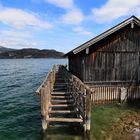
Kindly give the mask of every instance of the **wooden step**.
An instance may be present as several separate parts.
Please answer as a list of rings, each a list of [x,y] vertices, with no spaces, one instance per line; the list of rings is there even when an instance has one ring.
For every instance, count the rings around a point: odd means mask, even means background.
[[[80,123],[84,121],[80,118],[47,118],[46,120],[50,122],[76,122]]]
[[[56,95],[57,96],[60,98],[62,97],[63,99],[63,97],[67,98],[71,98],[72,97],[71,94],[51,94],[52,99],[54,96],[54,99]]]
[[[72,104],[60,104],[52,105],[51,103],[50,107],[74,107],[74,105]]]
[[[63,92],[59,91],[61,92],[57,91],[59,92],[56,91],[51,93],[53,96],[53,94],[66,95],[70,95],[70,92]]]
[[[73,103],[75,101],[71,100],[60,100],[56,99],[58,100],[51,100],[51,102],[56,103],[61,103],[59,102],[64,103]]]
[[[56,96],[52,95],[51,98],[56,99],[71,99],[73,97],[69,96]]]
[[[59,114],[63,113],[61,114],[70,113],[77,113],[73,110],[52,110],[48,112],[51,113],[61,113]]]

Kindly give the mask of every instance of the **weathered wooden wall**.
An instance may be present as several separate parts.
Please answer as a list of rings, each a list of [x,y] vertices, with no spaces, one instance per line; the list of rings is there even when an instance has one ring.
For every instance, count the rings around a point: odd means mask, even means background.
[[[84,71],[83,65],[83,61],[82,61],[84,56],[80,54],[81,55],[76,56],[78,55],[69,56],[69,71],[73,74],[75,75],[83,81],[83,69]]]
[[[138,81],[139,75],[138,77],[139,73],[138,66],[139,68],[140,48],[140,28],[139,30],[136,28],[132,29],[129,27],[122,31],[115,34],[105,41],[100,45],[98,46],[96,51],[92,51],[90,54],[85,57],[84,64],[84,82],[90,82],[94,81],[94,82],[98,81],[105,82],[115,82],[113,81],[121,82],[126,81],[124,82],[129,82],[133,80]]]
[[[131,25],[129,25],[124,28],[118,31],[104,39],[91,46],[89,50],[89,55],[88,53],[87,55],[85,50],[75,55],[70,55],[69,58],[69,71],[78,77],[86,83],[98,83],[106,85],[114,84],[114,82],[119,83],[123,83],[121,84],[132,82],[136,82],[140,81],[140,67],[139,69],[140,61],[140,26],[139,28],[136,24],[132,30]]]
[[[84,73],[85,77],[84,82],[100,81],[102,82],[106,81],[107,82],[113,81],[111,82],[118,81],[118,82],[125,81],[138,80],[138,69],[137,71],[139,64],[139,56],[138,52],[131,52],[127,53],[119,52],[95,52],[97,53],[93,54],[96,60],[94,61],[92,61],[92,55],[87,57],[85,61],[85,71],[84,69],[85,75]]]

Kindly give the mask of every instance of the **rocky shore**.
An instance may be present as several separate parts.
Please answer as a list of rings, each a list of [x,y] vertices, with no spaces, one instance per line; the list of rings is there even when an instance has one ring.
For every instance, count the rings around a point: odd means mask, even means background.
[[[136,106],[131,107],[126,104],[115,104],[113,105],[105,105],[95,106],[92,111],[92,134],[91,139],[94,140],[140,140],[140,108],[134,107]]]
[[[113,139],[113,136],[114,134],[117,140],[118,137],[118,139],[131,140],[140,140],[140,110],[139,112],[135,111],[137,112],[133,111],[131,111],[127,113],[122,116],[123,117],[118,118],[118,120],[113,124],[111,128],[110,133],[113,134],[113,135],[110,135],[110,139],[114,140]]]

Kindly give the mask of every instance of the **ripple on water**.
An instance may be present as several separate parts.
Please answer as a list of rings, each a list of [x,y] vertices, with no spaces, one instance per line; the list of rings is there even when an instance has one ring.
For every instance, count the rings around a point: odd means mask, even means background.
[[[0,60],[0,64],[3,66],[0,70],[0,140],[42,140],[41,126],[40,105],[40,98],[34,95],[35,91],[41,83],[45,77],[48,71],[52,66],[54,64],[66,64],[68,60],[44,59],[17,59],[13,60],[10,59]]]

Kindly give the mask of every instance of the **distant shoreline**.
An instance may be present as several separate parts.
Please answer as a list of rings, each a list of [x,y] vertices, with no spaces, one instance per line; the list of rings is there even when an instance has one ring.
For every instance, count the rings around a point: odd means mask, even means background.
[[[24,60],[29,59],[69,59],[65,57],[60,57],[62,58],[0,58],[0,60],[9,59],[26,59]]]
[[[5,52],[3,49],[3,52],[0,52],[0,59],[24,59],[39,58],[51,58],[60,59],[62,58],[63,60],[64,56],[64,54],[65,53],[54,50],[45,50],[47,49],[42,50],[38,49],[28,48],[29,49],[24,49],[16,50],[8,51],[6,48]]]

